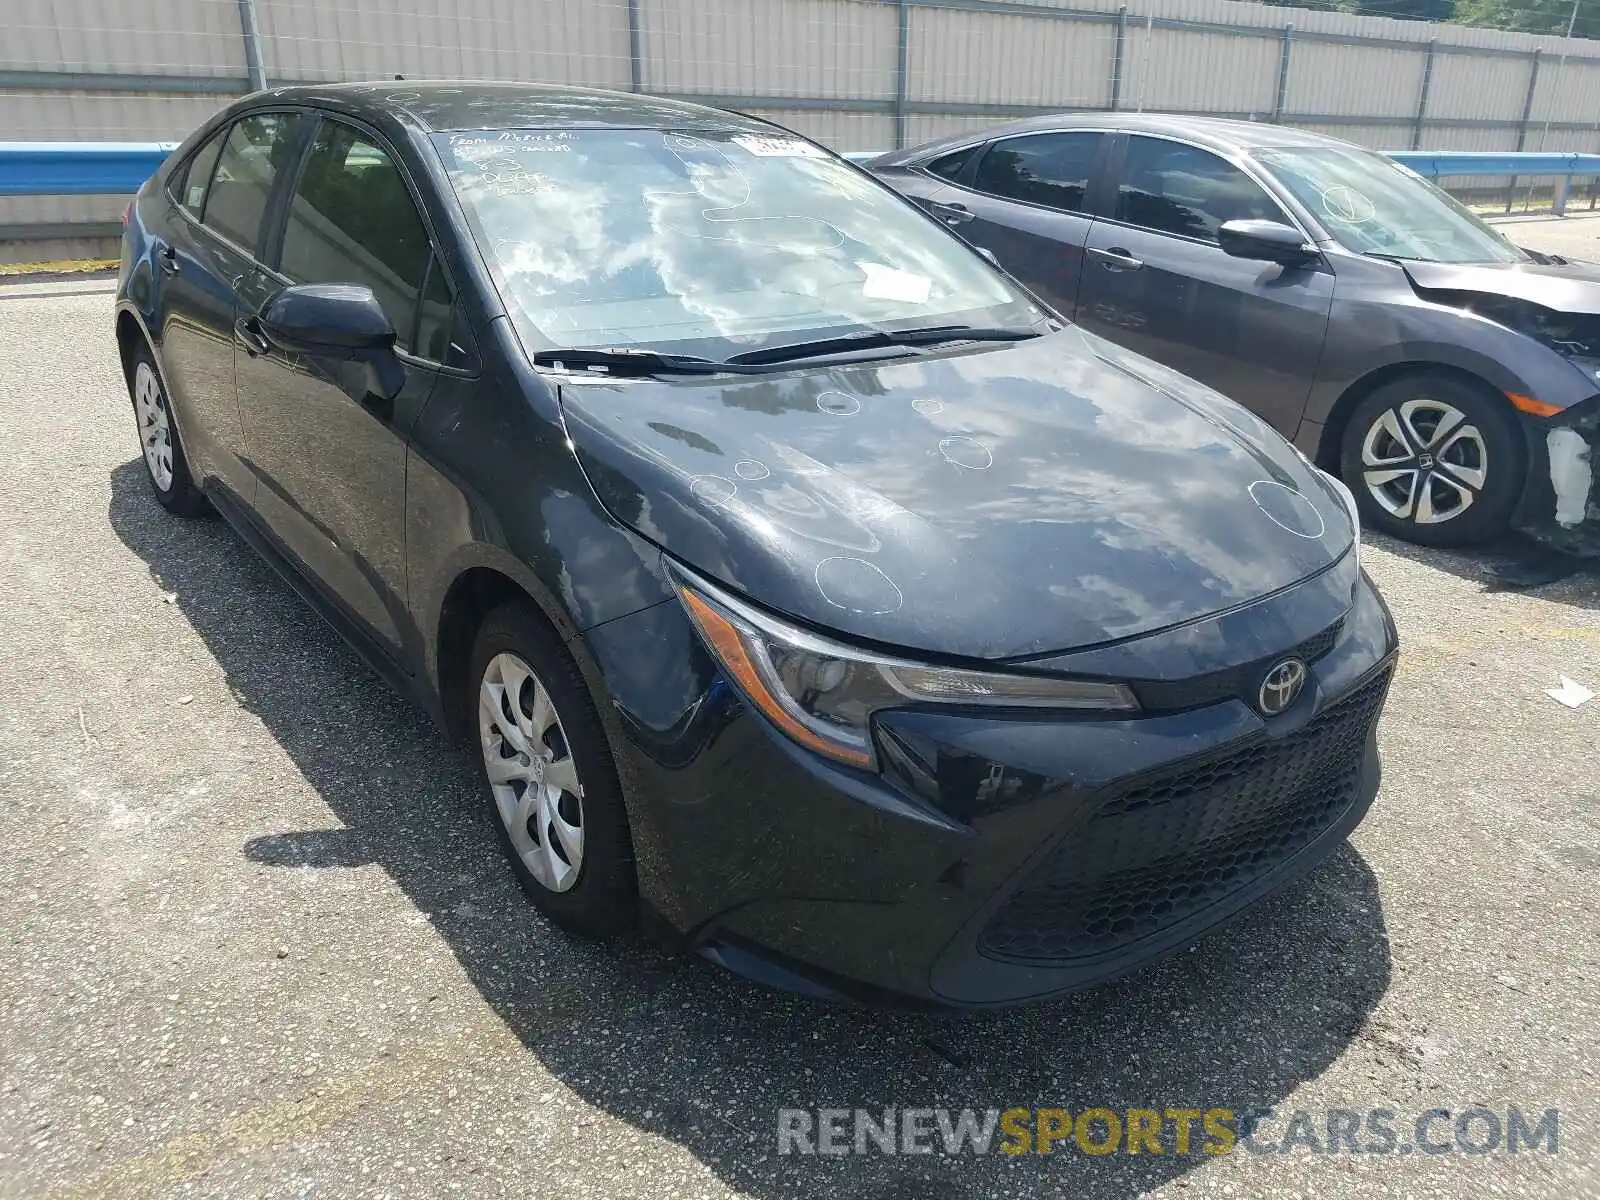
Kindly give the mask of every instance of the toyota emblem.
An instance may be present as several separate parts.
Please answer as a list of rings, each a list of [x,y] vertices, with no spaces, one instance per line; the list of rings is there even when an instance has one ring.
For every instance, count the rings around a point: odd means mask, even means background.
[[[1281,714],[1294,704],[1302,692],[1307,674],[1306,664],[1300,658],[1287,658],[1273,665],[1264,676],[1258,692],[1258,708],[1265,716],[1275,716]]]

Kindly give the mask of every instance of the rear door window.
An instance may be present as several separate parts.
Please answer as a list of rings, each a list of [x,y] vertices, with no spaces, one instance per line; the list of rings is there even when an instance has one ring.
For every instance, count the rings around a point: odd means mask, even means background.
[[[1118,221],[1159,232],[1176,234],[1215,242],[1220,225],[1233,219],[1263,219],[1289,223],[1279,206],[1240,169],[1219,156],[1197,147],[1153,137],[1134,135],[1129,142],[1114,215]]]
[[[293,133],[297,119],[289,113],[266,113],[244,118],[233,125],[226,136],[208,192],[204,197],[203,220],[205,224],[240,247],[255,252],[275,178],[284,165],[294,143]]]
[[[991,144],[977,168],[974,185],[980,191],[1003,198],[1019,200],[1068,212],[1083,212],[1093,166],[1104,135],[1096,132],[1057,132],[1006,138]]]
[[[280,256],[280,272],[296,283],[349,283],[369,286],[396,330],[401,348],[412,346],[419,299],[431,253],[430,242],[416,206],[400,172],[386,151],[355,127],[336,121],[324,120],[291,200]],[[429,308],[428,342],[430,351],[439,343],[437,294]],[[440,272],[436,288],[447,286]]]

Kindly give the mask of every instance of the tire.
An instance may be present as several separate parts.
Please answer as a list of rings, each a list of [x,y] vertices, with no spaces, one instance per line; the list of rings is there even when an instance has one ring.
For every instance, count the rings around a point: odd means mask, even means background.
[[[544,620],[526,603],[509,603],[490,612],[476,634],[468,678],[479,771],[489,817],[523,890],[555,924],[592,938],[615,935],[635,926],[638,910],[637,889],[629,827],[614,763],[596,709],[574,663]],[[550,705],[548,724],[539,700],[542,693]]]
[[[127,381],[148,479],[157,499],[168,511],[181,516],[196,516],[206,507],[203,494],[192,478],[176,424],[172,419],[169,398],[149,348],[141,344],[132,354],[128,365]]]
[[[1355,497],[1366,525],[1405,540],[1428,546],[1458,546],[1485,541],[1504,532],[1523,488],[1528,458],[1508,402],[1487,387],[1448,374],[1431,372],[1410,376],[1376,389],[1355,407],[1342,435],[1340,460],[1341,476]]]

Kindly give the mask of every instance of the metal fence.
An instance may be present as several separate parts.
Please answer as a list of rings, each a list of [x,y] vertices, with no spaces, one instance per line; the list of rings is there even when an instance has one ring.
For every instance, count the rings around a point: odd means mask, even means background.
[[[898,146],[1005,119],[1064,109],[1132,109],[1195,112],[1297,124],[1378,148],[1600,151],[1600,43],[1217,0],[1134,0],[1113,9],[1103,0],[423,0],[4,0],[0,26],[0,139],[177,139],[225,101],[261,85],[404,76],[541,80],[675,95],[767,116],[844,150]],[[0,239],[103,233],[121,204],[101,197],[0,197]],[[37,244],[34,257],[64,248]]]

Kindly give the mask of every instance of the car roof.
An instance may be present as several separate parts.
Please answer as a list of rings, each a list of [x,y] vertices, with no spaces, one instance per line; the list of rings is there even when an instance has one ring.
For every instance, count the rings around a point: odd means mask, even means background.
[[[1114,113],[1093,111],[1089,112],[1050,114],[967,132],[872,159],[872,167],[883,167],[918,162],[945,152],[1000,137],[1022,133],[1064,131],[1080,129],[1107,130],[1169,135],[1221,151],[1270,147],[1327,145],[1340,147],[1348,143],[1310,131],[1264,122],[1242,121],[1186,114],[1156,113]]]
[[[310,103],[381,123],[398,121],[426,133],[483,129],[596,127],[771,131],[770,124],[750,117],[697,104],[618,91],[542,84],[401,79],[285,87],[253,95],[246,105]]]

